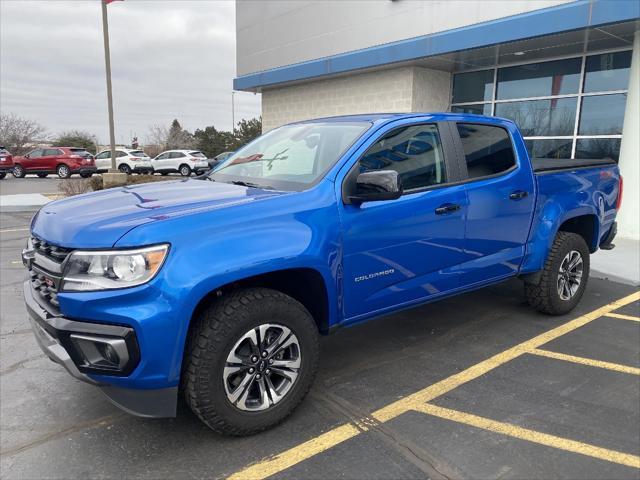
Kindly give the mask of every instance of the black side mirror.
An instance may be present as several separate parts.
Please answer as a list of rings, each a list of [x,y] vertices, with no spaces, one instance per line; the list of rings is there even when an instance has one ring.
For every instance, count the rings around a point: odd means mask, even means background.
[[[374,171],[364,172],[358,175],[356,182],[356,193],[348,198],[354,203],[360,203],[370,201],[374,201],[393,200],[401,197],[403,190],[400,176],[397,171],[389,170]]]

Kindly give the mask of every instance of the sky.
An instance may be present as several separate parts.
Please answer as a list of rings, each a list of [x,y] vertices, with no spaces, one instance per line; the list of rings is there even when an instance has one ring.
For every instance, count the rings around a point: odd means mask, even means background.
[[[108,4],[116,141],[127,145],[135,134],[143,143],[151,125],[168,126],[175,117],[189,131],[213,125],[220,130],[230,130],[232,125],[231,99],[232,81],[235,75],[235,7],[233,1],[217,0],[182,1],[162,0],[124,0]],[[96,135],[100,143],[108,143],[108,117],[100,0],[44,0],[38,1],[0,0],[0,111],[35,120],[46,128],[50,137],[68,130],[84,130]],[[260,116],[260,95],[238,91],[235,95],[235,120]]]

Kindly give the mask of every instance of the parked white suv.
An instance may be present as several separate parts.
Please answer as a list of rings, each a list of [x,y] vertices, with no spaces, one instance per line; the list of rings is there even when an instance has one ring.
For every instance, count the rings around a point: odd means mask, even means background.
[[[152,165],[154,172],[166,175],[173,172],[177,172],[184,176],[190,176],[193,171],[198,175],[209,169],[209,164],[206,156],[201,152],[197,150],[169,150],[160,154],[152,160]]]
[[[124,148],[118,148],[115,150],[116,158],[116,167],[120,172],[128,174],[135,173],[153,173],[153,169],[150,157],[141,150],[137,150]],[[111,167],[111,154],[110,150],[105,150],[95,155],[95,163],[99,173],[107,172]]]

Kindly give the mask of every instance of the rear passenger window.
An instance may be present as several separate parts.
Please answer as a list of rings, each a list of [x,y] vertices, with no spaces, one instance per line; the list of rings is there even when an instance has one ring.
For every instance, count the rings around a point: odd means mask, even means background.
[[[185,157],[185,154],[181,152],[172,152],[169,158],[180,158]]]
[[[400,174],[404,190],[417,189],[440,184],[446,181],[444,157],[436,124],[412,126],[393,130],[373,145],[369,149],[359,161],[359,172],[383,170],[395,170]]]
[[[515,166],[516,162],[511,140],[507,131],[500,127],[486,125],[457,123],[457,126],[465,156],[469,179],[488,176],[504,172]]]

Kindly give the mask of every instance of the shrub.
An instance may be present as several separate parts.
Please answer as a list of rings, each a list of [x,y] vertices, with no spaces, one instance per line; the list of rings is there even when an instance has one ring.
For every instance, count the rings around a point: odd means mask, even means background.
[[[89,192],[94,190],[91,184],[91,180],[87,179],[68,179],[65,181],[60,182],[58,188],[60,192],[66,196],[71,196]]]

